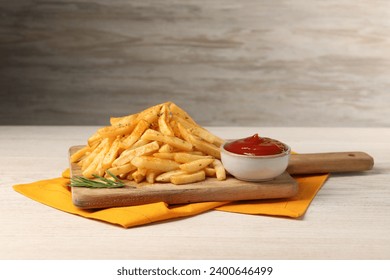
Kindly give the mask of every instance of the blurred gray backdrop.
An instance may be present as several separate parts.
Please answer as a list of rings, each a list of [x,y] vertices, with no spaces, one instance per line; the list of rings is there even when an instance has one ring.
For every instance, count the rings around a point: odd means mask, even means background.
[[[279,1],[259,0],[164,0],[94,0],[12,1],[0,0],[0,125],[106,125],[110,116],[127,115],[164,101],[173,101],[187,111],[202,125],[215,126],[390,126],[390,0],[330,0],[326,1],[304,0]]]

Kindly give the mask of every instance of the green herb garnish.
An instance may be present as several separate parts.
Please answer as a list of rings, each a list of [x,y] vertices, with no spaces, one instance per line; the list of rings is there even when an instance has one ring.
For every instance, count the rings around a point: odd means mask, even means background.
[[[70,186],[72,187],[76,187],[97,188],[120,188],[125,186],[125,185],[118,177],[111,173],[111,172],[107,171],[107,173],[115,180],[111,180],[95,174],[92,175],[96,178],[94,179],[90,179],[80,176],[76,176],[70,179]]]

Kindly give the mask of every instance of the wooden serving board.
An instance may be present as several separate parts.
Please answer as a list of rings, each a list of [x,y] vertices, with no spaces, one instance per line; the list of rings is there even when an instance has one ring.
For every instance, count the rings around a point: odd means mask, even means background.
[[[246,200],[263,199],[286,198],[294,196],[298,190],[297,182],[286,172],[271,181],[261,182],[246,182],[230,177],[223,181],[219,181],[213,178],[207,178],[205,181],[192,184],[182,185],[176,185],[169,183],[157,183],[153,184],[143,183],[138,184],[133,181],[123,181],[127,184],[124,188],[109,189],[94,189],[79,187],[72,187],[72,196],[73,204],[78,207],[84,209],[102,208],[139,205],[157,202],[165,202],[169,204],[177,204],[212,201],[231,201]],[[81,172],[80,167],[74,163],[70,163],[71,176],[80,176]],[[82,146],[74,146],[69,149],[70,156]]]

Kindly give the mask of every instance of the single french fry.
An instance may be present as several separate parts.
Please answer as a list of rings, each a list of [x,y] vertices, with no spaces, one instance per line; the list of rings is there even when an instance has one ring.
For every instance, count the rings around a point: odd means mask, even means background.
[[[215,146],[220,147],[225,143],[225,140],[217,136],[214,137],[216,137],[213,143]]]
[[[71,155],[70,160],[73,163],[78,162],[82,157],[86,155],[86,153],[90,151],[91,149],[92,148],[87,145],[85,146]]]
[[[180,132],[180,130],[179,130],[177,122],[173,119],[171,119],[169,123],[170,126],[174,134],[174,136],[179,137],[177,138],[182,138]]]
[[[142,182],[145,178],[145,173],[146,173],[145,171],[141,169],[137,169],[136,171],[132,173],[132,176],[135,182],[138,183]]]
[[[203,152],[194,150],[195,151],[187,152],[188,153],[194,155],[202,156],[209,157],[213,157],[209,155],[207,155],[204,153]]]
[[[148,155],[153,153],[157,151],[160,147],[157,141],[152,141],[154,142],[151,142],[142,146],[138,147],[134,149],[133,150],[135,156]]]
[[[191,125],[191,126],[187,128],[191,134],[195,135],[208,142],[215,145],[215,146],[220,147],[225,141],[221,138],[215,135],[206,129],[200,126],[196,125]]]
[[[182,170],[178,169],[177,170],[173,170],[171,171],[165,172],[161,174],[156,177],[155,181],[160,182],[170,182],[172,176],[177,175],[186,174],[186,172]]]
[[[119,157],[113,161],[112,165],[114,166],[118,166],[126,164],[130,162],[134,157],[138,156],[147,155],[155,152],[159,149],[159,145],[157,141],[154,141],[134,149],[130,149],[123,151]]]
[[[126,174],[137,169],[137,167],[136,167],[130,163],[120,166],[117,166],[109,168],[108,171],[114,175]],[[107,172],[106,172],[107,174],[109,173]]]
[[[179,123],[185,127],[187,128],[195,126],[196,126],[198,125],[194,122],[190,122],[192,121],[187,120],[181,116],[179,115],[175,115],[175,113],[172,117],[172,119],[178,123],[179,125]]]
[[[209,159],[213,157],[211,156],[207,156],[203,155],[195,154],[191,152],[178,152],[173,154],[172,154],[175,161],[179,163],[185,163],[200,159]]]
[[[108,151],[103,160],[103,168],[106,169],[110,167],[115,159],[117,158],[119,153],[120,147],[120,138],[116,138],[112,143],[111,146]]]
[[[162,173],[162,171],[152,170],[147,170],[145,177],[145,179],[148,183],[152,184],[155,183],[157,176]]]
[[[169,106],[169,109],[172,114],[172,115],[177,116],[191,123],[196,124],[196,123],[189,115],[189,114],[175,104],[173,103],[172,102]]]
[[[138,120],[143,119],[148,119],[152,118],[152,119],[156,118],[157,120],[158,116],[158,115],[162,107],[165,103],[160,103],[145,109],[139,113],[139,115]]]
[[[175,148],[168,144],[165,144],[161,145],[161,146],[159,150],[159,152],[164,153],[171,153],[175,151]]]
[[[95,133],[91,136],[88,138],[87,142],[90,147],[96,146],[98,144],[102,141],[103,137],[97,132]]]
[[[190,133],[195,135],[210,143],[214,143],[216,141],[216,137],[212,134],[206,130],[197,126],[192,126],[188,128],[188,129]]]
[[[191,140],[191,135],[184,125],[180,123],[177,123],[177,126],[179,131],[182,138],[188,142],[192,141]]]
[[[161,158],[162,159],[166,159],[175,160],[175,153],[157,152],[159,153],[155,153],[154,152],[153,157]]]
[[[216,177],[216,172],[215,168],[210,167],[206,167],[204,170],[206,175],[206,177]]]
[[[155,130],[149,129],[145,131],[146,132],[142,135],[141,139],[153,141],[157,141],[165,143],[170,145],[180,150],[187,151],[191,151],[192,149],[192,144],[174,136],[169,136],[165,135]]]
[[[218,159],[220,159],[220,151],[218,147],[199,138],[193,135],[191,135],[189,136],[190,142],[196,149],[214,157]]]
[[[160,115],[158,119],[158,124],[159,130],[162,134],[170,136],[174,136],[174,133],[169,124],[169,122],[167,122],[167,116],[166,109],[167,111],[165,104],[161,109]]]
[[[206,177],[205,174],[206,173],[202,170],[199,171],[194,173],[188,174],[175,175],[171,177],[171,183],[178,185],[183,184],[196,183],[194,182],[204,181]]]
[[[134,129],[134,125],[130,124],[126,125],[124,125],[119,127],[113,126],[108,126],[98,129],[98,134],[103,138],[107,137],[114,138],[118,136],[119,135],[124,135],[128,134]]]
[[[174,170],[179,168],[179,164],[172,160],[156,158],[151,156],[136,156],[138,157],[134,157],[131,163],[139,168],[152,169],[152,170],[165,171],[169,171]]]
[[[215,160],[212,158],[207,158],[205,159],[198,159],[190,162],[184,163],[179,166],[180,169],[185,171],[189,173],[194,173],[205,168]]]
[[[221,161],[217,159],[214,159],[213,163],[212,161],[212,166],[213,166],[216,172],[216,176],[218,180],[225,180],[226,178],[226,172],[224,167]]]
[[[145,145],[151,142],[151,141],[140,139],[132,145],[130,149],[134,149]]]
[[[160,104],[156,105],[146,109],[139,113],[136,119],[136,122],[143,120],[149,123],[149,125],[151,125],[156,122],[159,116],[159,113],[163,104]]]
[[[129,115],[121,117],[110,117],[110,123],[112,126],[119,127],[126,125],[129,125],[133,123],[136,119],[138,115],[139,114],[132,114],[130,115]]]
[[[188,129],[190,133],[197,136],[206,141],[219,147],[220,146],[224,143],[224,140],[211,133],[207,130],[206,129],[199,126],[195,126],[193,125],[188,128]]]
[[[82,171],[82,176],[86,177],[87,178],[93,178],[92,174],[95,174],[96,173],[95,169],[97,168],[98,162],[96,161],[91,162],[86,169]]]
[[[149,126],[149,123],[145,120],[141,119],[137,124],[134,129],[129,136],[126,137],[122,142],[122,146],[124,149],[128,149],[129,148],[137,141],[138,141],[144,132]]]

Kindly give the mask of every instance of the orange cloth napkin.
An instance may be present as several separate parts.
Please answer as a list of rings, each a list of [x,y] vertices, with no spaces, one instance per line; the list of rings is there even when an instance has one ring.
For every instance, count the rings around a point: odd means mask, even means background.
[[[297,195],[288,199],[282,199],[262,200],[235,202],[208,202],[194,203],[182,205],[169,205],[163,202],[142,205],[138,206],[116,207],[104,209],[90,210],[86,210],[80,209],[73,205],[72,201],[70,188],[68,187],[69,181],[69,170],[65,170],[61,178],[48,179],[26,184],[21,184],[13,186],[14,190],[34,200],[63,211],[85,217],[119,225],[126,228],[147,224],[155,222],[183,217],[191,216],[214,209],[216,210],[248,214],[257,214],[281,216],[296,218],[302,216],[306,211],[314,197],[328,177],[328,175],[308,176],[295,177],[299,186],[299,191]]]

